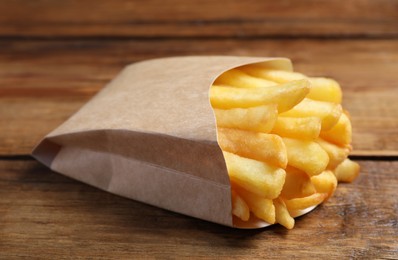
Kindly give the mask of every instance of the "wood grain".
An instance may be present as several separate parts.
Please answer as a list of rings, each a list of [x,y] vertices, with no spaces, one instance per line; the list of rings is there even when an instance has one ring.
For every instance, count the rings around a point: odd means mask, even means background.
[[[398,199],[396,195],[398,180],[396,173],[398,162],[378,162],[360,161],[362,168],[361,176],[352,184],[340,184],[334,197],[311,213],[297,219],[295,229],[289,231],[278,225],[259,230],[236,230],[170,212],[109,194],[52,172],[35,161],[0,161],[0,257],[6,259],[34,256],[41,259],[68,258],[158,258],[198,258],[237,257],[245,259],[261,258],[274,259],[289,258],[310,259],[368,259],[395,258],[398,253],[398,221]]]
[[[397,259],[398,253],[398,160],[398,85],[398,0],[355,0],[342,2],[336,0],[268,1],[154,0],[84,0],[40,1],[0,0],[0,259],[119,259],[144,258],[179,259],[184,258],[297,259]],[[236,230],[153,207],[104,192],[51,171],[28,156],[36,143],[46,134],[64,121],[93,96],[126,65],[141,60],[168,56],[211,55],[278,56],[292,58],[296,70],[307,74],[333,77],[341,83],[344,91],[344,105],[351,113],[354,130],[354,154],[368,159],[359,162],[362,168],[360,177],[352,184],[340,184],[335,196],[309,214],[297,219],[295,229],[289,231],[278,225],[259,230]]]
[[[75,0],[53,1],[33,1],[15,0],[11,1],[3,0],[0,4],[0,35],[8,37],[24,37],[28,36],[45,37],[199,37],[255,37],[270,36],[317,37],[321,36],[344,37],[398,37],[398,2],[394,0],[355,0],[342,2],[337,0],[312,0],[258,1],[252,0],[246,1],[230,0],[226,1],[196,0],[192,1],[176,0],[167,1],[153,0],[139,1],[119,0],[115,1],[95,0],[81,1]]]
[[[398,93],[396,72],[398,65],[398,40],[392,40],[250,40],[226,40],[201,40],[199,45],[196,40],[155,40],[97,41],[93,40],[65,41],[10,41],[0,42],[0,155],[4,156],[29,154],[34,145],[46,134],[64,121],[109,81],[126,65],[132,62],[152,58],[168,56],[214,54],[260,56],[284,56],[293,59],[296,70],[311,75],[329,76],[339,81],[344,89],[344,105],[351,113],[354,130],[354,155],[398,156],[398,104],[396,100]]]

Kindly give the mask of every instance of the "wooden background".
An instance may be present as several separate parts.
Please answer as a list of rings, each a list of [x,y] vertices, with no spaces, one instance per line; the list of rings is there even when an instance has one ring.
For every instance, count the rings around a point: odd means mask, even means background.
[[[311,258],[398,259],[398,1],[390,0],[319,1],[314,0],[254,1],[209,1],[160,0],[134,1],[0,0],[0,259],[10,259],[24,257],[44,259],[63,258],[216,258],[220,257],[257,258]],[[112,195],[52,172],[31,158],[29,154],[40,138],[64,121],[89,99],[127,64],[150,58],[183,55],[207,55],[283,56],[293,59],[296,70],[311,75],[331,76],[341,83],[344,91],[344,106],[351,112],[354,130],[354,149],[352,158],[358,160],[362,168],[360,177],[352,184],[340,184],[334,197],[311,213],[297,220],[295,229],[288,231],[279,226],[258,230],[236,230],[173,213]]]

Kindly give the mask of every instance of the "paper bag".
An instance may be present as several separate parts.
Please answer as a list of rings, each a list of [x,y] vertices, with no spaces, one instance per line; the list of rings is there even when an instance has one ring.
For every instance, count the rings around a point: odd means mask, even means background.
[[[280,58],[264,58],[212,56],[184,57],[166,58],[139,62],[128,66],[101,91],[68,120],[44,138],[33,151],[33,156],[53,170],[75,179],[112,193],[162,208],[228,226],[251,228],[266,226],[265,222],[255,220],[245,223],[233,220],[232,214],[230,182],[222,153],[217,143],[217,135],[215,119],[209,99],[209,89],[215,79],[226,70],[252,63],[257,63],[270,68],[292,70],[290,60]]]

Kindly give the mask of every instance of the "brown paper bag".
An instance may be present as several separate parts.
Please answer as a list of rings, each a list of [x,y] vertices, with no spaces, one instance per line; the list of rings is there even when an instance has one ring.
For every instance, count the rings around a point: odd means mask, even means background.
[[[78,180],[115,194],[194,217],[229,226],[248,228],[262,227],[268,224],[258,220],[242,223],[232,218],[230,183],[222,153],[217,143],[215,118],[209,100],[209,89],[215,79],[226,70],[252,63],[259,63],[267,67],[288,70],[293,70],[290,61],[282,58],[260,58],[217,56],[203,56],[201,57],[180,57],[159,59],[140,62],[128,66],[98,94],[62,125],[46,136],[33,151],[33,156],[53,170]]]

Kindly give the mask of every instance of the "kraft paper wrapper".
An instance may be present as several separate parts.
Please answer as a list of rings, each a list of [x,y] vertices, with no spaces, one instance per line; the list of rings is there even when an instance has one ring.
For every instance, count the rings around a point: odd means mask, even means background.
[[[215,119],[209,99],[209,89],[215,79],[223,72],[233,68],[252,63],[258,63],[266,67],[287,70],[293,70],[289,59],[216,56],[193,56],[158,59],[139,62],[128,66],[101,91],[68,120],[44,138],[33,151],[34,157],[55,171],[109,192],[172,211],[228,226],[243,228],[257,228],[270,225],[255,218],[245,223],[238,221],[232,217],[230,183],[223,155],[218,145]],[[307,213],[310,209],[299,214]]]

